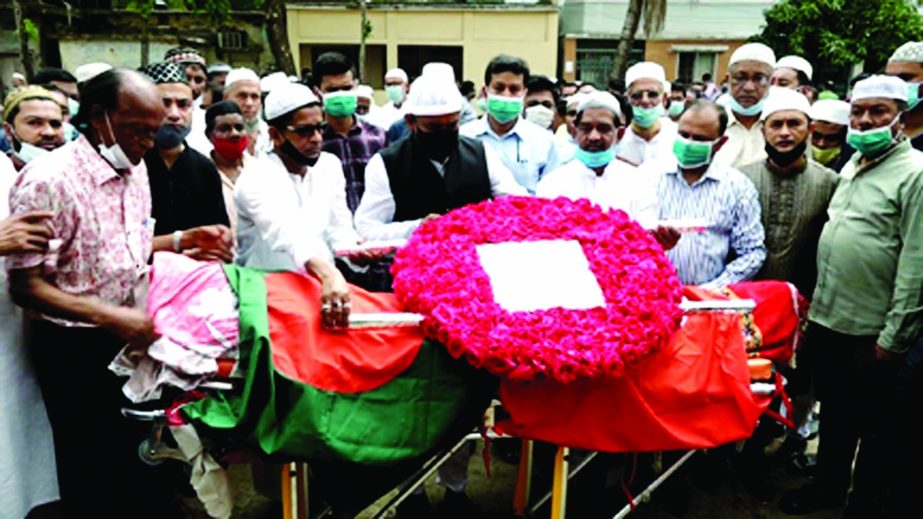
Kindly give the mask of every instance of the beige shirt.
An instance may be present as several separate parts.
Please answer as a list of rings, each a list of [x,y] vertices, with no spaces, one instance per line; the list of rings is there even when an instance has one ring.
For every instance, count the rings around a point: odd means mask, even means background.
[[[763,121],[756,122],[749,130],[737,120],[736,116],[730,107],[726,107],[729,120],[725,135],[729,138],[713,159],[726,166],[737,168],[753,163],[763,161],[767,158],[764,148],[765,142],[762,132]]]

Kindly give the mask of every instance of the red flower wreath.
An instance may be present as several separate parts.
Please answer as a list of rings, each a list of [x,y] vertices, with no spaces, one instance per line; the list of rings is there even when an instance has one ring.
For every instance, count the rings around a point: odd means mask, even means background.
[[[674,268],[655,239],[622,211],[605,211],[586,200],[572,201],[563,197],[553,200],[530,197],[506,197],[461,208],[420,226],[404,248],[398,250],[392,270],[394,292],[408,310],[423,314],[425,334],[445,344],[454,357],[465,356],[473,365],[514,380],[531,380],[537,377],[547,377],[565,383],[579,379],[619,376],[627,367],[664,345],[680,324],[681,285]],[[480,263],[476,245],[536,240],[574,240],[578,241],[605,299],[605,306],[579,310],[558,307],[542,310],[509,312],[495,302],[490,279]]]

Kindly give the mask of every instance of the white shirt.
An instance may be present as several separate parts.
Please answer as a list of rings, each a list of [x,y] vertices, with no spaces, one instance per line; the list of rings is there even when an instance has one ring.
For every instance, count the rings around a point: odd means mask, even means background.
[[[641,174],[636,167],[620,160],[613,160],[605,168],[601,176],[578,160],[573,160],[548,174],[538,184],[536,196],[547,198],[565,197],[572,200],[587,199],[606,210],[613,209],[623,210],[632,218],[644,225],[653,226],[659,218],[659,208],[656,178]]]
[[[330,153],[322,152],[316,164],[303,176],[289,173],[278,156],[273,152],[247,163],[235,185],[234,198],[238,214],[239,264],[253,268],[303,271],[305,263],[314,257],[332,261],[334,248],[353,247],[359,242],[345,198],[345,179],[339,159]]]
[[[499,155],[501,161],[512,173],[517,182],[533,194],[539,181],[544,175],[557,168],[561,163],[558,157],[553,134],[548,130],[540,127],[520,117],[511,130],[501,137],[492,130],[488,121],[489,116],[485,116],[463,125],[460,130],[461,135],[479,140]]]
[[[355,223],[360,235],[367,240],[407,239],[422,222],[422,218],[410,221],[393,222],[396,207],[384,161],[378,152],[368,162],[365,172],[365,191],[355,215]],[[493,150],[485,145],[485,158],[493,196],[516,195],[528,195],[527,191],[518,184]],[[437,171],[442,175],[442,168],[436,167]]]
[[[758,121],[749,129],[739,122],[732,109],[728,105],[726,109],[728,116],[728,126],[725,133],[728,139],[719,151],[714,155],[714,161],[728,167],[738,168],[745,165],[765,160],[767,156],[765,149],[765,141],[762,131],[763,121]]]
[[[375,117],[373,123],[387,130],[396,121],[403,118],[404,114],[403,105],[402,103],[402,108],[395,107],[393,102],[389,101],[375,112]]]
[[[660,121],[661,129],[649,142],[636,133],[632,124],[627,128],[619,144],[619,157],[634,164],[639,165],[650,160],[672,155],[678,128],[677,124],[667,117],[661,117]]]

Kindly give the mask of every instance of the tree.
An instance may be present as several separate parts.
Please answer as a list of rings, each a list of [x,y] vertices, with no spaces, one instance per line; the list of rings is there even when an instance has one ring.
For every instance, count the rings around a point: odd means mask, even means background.
[[[288,75],[295,75],[295,70],[294,61],[288,37],[287,28],[286,10],[284,0],[264,0],[265,24],[271,50],[276,62],[278,69],[284,72]]]
[[[372,27],[371,23],[368,19],[368,11],[367,0],[358,0],[360,12],[360,38],[358,73],[360,81],[365,81],[366,40],[372,31]]]
[[[19,40],[19,48],[20,58],[25,76],[31,80],[40,64],[30,48],[30,41],[34,42],[40,45],[39,36],[39,29],[32,20],[27,17],[20,0],[13,0],[14,19]]]
[[[628,66],[629,57],[643,12],[644,22],[644,31],[647,38],[663,29],[667,10],[667,0],[629,0],[627,11],[616,53],[616,58],[611,77],[615,79],[623,78]]]
[[[923,22],[917,8],[918,2],[909,0],[784,0],[765,12],[766,25],[757,39],[767,43],[778,55],[797,54],[823,69],[823,65],[845,68],[864,62],[864,70],[869,72],[879,70],[894,50],[905,42],[923,40]],[[815,77],[815,82],[829,78]]]

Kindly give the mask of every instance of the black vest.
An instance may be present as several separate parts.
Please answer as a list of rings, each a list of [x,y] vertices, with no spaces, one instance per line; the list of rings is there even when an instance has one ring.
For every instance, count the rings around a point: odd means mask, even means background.
[[[419,145],[412,135],[399,141],[380,152],[386,168],[395,205],[394,222],[420,219],[430,214],[443,214],[453,209],[492,198],[492,193],[483,144],[476,140],[460,136],[458,146],[451,154],[444,168],[444,176],[440,175],[428,156],[420,150],[415,150]]]

